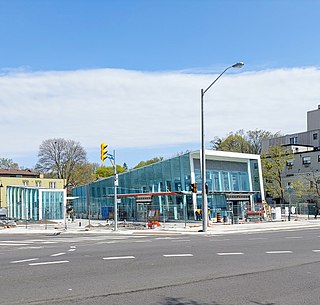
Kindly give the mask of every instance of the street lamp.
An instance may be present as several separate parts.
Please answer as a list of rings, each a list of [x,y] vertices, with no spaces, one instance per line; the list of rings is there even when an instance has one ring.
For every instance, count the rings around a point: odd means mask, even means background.
[[[205,160],[204,127],[204,95],[215,83],[228,69],[233,68],[241,68],[245,65],[244,64],[243,62],[239,62],[235,64],[226,68],[205,90],[201,88],[201,160],[202,164],[201,168],[202,188],[202,206],[203,214],[202,212],[203,218],[203,227],[202,231],[205,232],[207,231],[208,221],[208,207],[206,190],[205,186],[206,182],[206,171]]]

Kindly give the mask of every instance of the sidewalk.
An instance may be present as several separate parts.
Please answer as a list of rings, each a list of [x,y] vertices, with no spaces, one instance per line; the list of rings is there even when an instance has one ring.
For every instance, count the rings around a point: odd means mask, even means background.
[[[118,234],[163,234],[167,233],[174,234],[201,234],[220,235],[238,233],[260,232],[286,230],[294,230],[308,228],[320,229],[320,219],[316,219],[304,217],[296,219],[293,216],[291,221],[280,221],[234,224],[214,223],[209,226],[206,232],[198,232],[202,230],[202,222],[174,222],[161,223],[161,226],[153,229],[149,229],[142,223],[136,223],[134,224],[129,222],[125,223],[121,222],[118,223],[118,230],[114,232],[114,227],[112,223],[107,224],[107,221],[97,220],[91,220],[90,225],[88,220],[77,220],[74,222],[67,223],[67,229],[65,229],[64,223],[46,224],[26,224],[16,226],[18,227],[8,228],[0,228],[0,234],[36,234],[36,233],[57,235],[60,234],[89,234],[93,233],[102,234],[109,233]]]

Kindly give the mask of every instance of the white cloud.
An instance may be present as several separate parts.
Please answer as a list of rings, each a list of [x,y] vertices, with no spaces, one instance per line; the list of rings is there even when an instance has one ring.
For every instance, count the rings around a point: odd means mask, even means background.
[[[200,88],[206,88],[218,75],[187,74],[176,72],[150,73],[133,71],[105,69],[58,72],[17,72],[0,75],[0,108],[1,118],[0,123],[1,137],[0,156],[12,158],[20,157],[26,154],[37,154],[38,148],[43,140],[55,137],[62,137],[78,141],[88,150],[98,150],[101,141],[107,142],[114,148],[140,148],[161,145],[172,145],[200,142]],[[241,129],[249,130],[258,128],[275,132],[291,133],[306,130],[306,111],[316,109],[320,99],[320,70],[313,68],[296,68],[259,71],[260,72],[229,71],[205,94],[205,121],[207,142],[215,136],[223,136],[230,132]]]

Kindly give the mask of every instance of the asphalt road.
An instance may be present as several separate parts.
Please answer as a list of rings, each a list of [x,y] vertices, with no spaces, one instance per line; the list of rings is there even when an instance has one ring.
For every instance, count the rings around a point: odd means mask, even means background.
[[[62,235],[56,236],[34,235],[0,235],[0,304],[89,304],[162,304],[171,305],[184,304],[203,305],[207,304],[222,305],[260,304],[269,305],[320,305],[320,233],[317,229],[247,234],[235,234],[216,236],[164,234],[155,234],[121,235],[114,233],[107,235]]]

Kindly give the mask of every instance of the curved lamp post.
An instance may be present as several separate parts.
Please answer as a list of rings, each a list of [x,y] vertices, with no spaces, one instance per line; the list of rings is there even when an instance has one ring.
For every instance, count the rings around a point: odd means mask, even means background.
[[[206,190],[205,186],[206,180],[206,171],[205,160],[204,127],[204,95],[215,83],[228,69],[233,68],[241,68],[245,65],[244,64],[243,62],[239,62],[235,64],[228,67],[205,89],[201,89],[201,160],[202,164],[201,168],[202,188],[202,200],[203,230],[201,231],[205,232],[207,231],[208,221],[208,207]]]

